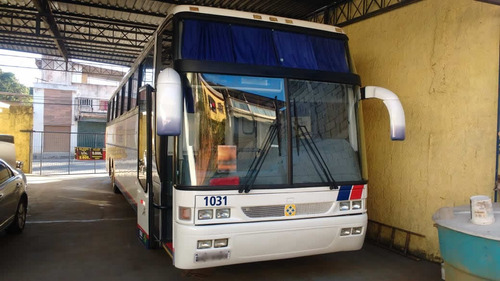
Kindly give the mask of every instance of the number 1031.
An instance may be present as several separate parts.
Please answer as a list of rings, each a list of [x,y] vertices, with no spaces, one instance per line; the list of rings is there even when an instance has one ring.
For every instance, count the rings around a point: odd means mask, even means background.
[[[203,198],[206,206],[226,206],[227,204],[227,196],[206,196]]]

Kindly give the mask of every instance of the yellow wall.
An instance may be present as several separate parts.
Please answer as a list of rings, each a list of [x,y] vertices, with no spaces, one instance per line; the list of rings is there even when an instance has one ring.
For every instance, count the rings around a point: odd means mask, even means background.
[[[430,259],[439,259],[438,235],[431,218],[434,212],[441,207],[468,204],[470,196],[480,194],[494,197],[496,135],[499,68],[500,7],[471,0],[429,0],[416,3],[361,22],[350,25],[344,28],[350,39],[351,52],[364,86],[373,85],[385,87],[398,94],[405,110],[407,126],[407,137],[405,142],[391,142],[389,138],[389,122],[387,112],[381,101],[371,100],[363,101],[369,171],[369,189],[368,210],[370,219],[425,235],[426,238],[412,238],[410,251],[425,255]]]
[[[0,134],[6,134],[13,135],[14,137],[16,149],[16,160],[25,162],[24,163],[23,171],[26,173],[30,172],[31,163],[30,160],[31,150],[30,137],[30,133],[24,133],[20,130],[27,130],[31,131],[33,128],[33,110],[31,106],[19,106],[11,105],[9,109],[3,109],[0,113]]]

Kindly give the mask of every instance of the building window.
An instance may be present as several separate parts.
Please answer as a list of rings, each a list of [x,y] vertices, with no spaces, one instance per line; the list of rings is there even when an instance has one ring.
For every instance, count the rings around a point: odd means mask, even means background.
[[[87,99],[83,98],[79,100],[79,105],[82,106],[92,106],[92,99]]]
[[[99,110],[102,111],[107,111],[108,107],[108,101],[104,100],[100,100],[99,103]]]

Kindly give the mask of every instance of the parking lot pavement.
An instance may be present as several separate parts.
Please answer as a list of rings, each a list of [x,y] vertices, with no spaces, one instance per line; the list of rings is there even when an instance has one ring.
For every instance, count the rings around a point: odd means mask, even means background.
[[[0,280],[10,281],[35,280],[152,280],[283,280],[440,280],[440,265],[424,261],[414,261],[368,243],[360,251],[238,265],[191,271],[183,271],[173,267],[170,257],[162,250],[146,250],[136,237],[136,227],[135,214],[122,195],[114,194],[111,189],[109,179],[104,175],[81,175],[77,176],[28,176],[29,190],[29,200],[28,223],[24,232],[17,236],[0,233]]]

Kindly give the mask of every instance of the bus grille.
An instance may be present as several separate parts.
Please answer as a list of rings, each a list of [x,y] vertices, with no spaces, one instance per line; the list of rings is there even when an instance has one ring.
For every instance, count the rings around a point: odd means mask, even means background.
[[[285,205],[269,205],[267,206],[263,206],[241,207],[244,214],[250,218],[280,217],[285,217]],[[323,214],[327,212],[332,206],[334,202],[324,202],[320,203],[313,203],[295,204],[296,210],[296,215],[312,215]]]

